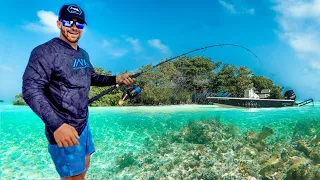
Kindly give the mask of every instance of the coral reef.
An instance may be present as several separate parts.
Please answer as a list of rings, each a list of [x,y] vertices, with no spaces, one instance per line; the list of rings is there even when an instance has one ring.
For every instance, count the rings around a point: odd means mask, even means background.
[[[118,169],[116,176],[117,178],[148,179],[247,179],[254,180],[259,179],[263,180],[268,179],[291,179],[312,180],[320,179],[320,132],[316,129],[311,130],[307,127],[299,128],[300,124],[295,127],[291,142],[287,139],[276,139],[274,130],[269,127],[263,126],[259,132],[251,130],[249,130],[239,135],[239,129],[235,126],[231,124],[223,124],[221,121],[213,119],[206,119],[204,120],[194,120],[189,122],[177,132],[171,131],[159,136],[145,139],[145,148],[134,157],[132,153],[122,155],[117,158],[116,162]]]
[[[118,169],[123,169],[130,166],[135,164],[136,162],[135,158],[133,157],[133,153],[127,153],[129,154],[124,154],[117,157],[115,164],[120,168]]]

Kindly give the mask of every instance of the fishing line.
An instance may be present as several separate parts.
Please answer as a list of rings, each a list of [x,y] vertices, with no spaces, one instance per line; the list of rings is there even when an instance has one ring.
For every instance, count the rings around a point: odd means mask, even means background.
[[[151,69],[139,72],[129,77],[134,78],[136,78],[142,74],[151,70],[163,64],[179,58],[181,58],[196,51],[205,50],[209,48],[218,47],[229,46],[238,47],[246,50],[255,56],[255,57],[261,64],[262,66],[262,63],[256,54],[254,53],[249,49],[243,46],[235,44],[216,44],[208,46],[207,46],[191,50],[181,54],[165,60],[161,62],[156,65],[154,65]],[[88,104],[90,104],[97,100],[101,97],[111,92],[119,87],[123,86],[125,84],[122,82],[119,84],[117,84],[106,90],[102,92],[96,96],[88,100]]]

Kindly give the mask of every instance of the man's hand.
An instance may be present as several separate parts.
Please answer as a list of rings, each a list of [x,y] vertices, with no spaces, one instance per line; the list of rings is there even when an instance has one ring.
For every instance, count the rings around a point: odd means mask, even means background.
[[[123,74],[119,76],[116,77],[116,83],[118,84],[122,82],[126,85],[130,85],[130,84],[134,83],[135,79],[136,78],[131,78],[129,77],[133,75],[136,73],[126,73],[124,74]]]
[[[79,144],[77,138],[79,138],[78,132],[75,129],[75,128],[65,123],[59,127],[53,134],[56,142],[57,142],[58,146],[60,147],[64,146],[65,147],[71,146],[75,146]]]

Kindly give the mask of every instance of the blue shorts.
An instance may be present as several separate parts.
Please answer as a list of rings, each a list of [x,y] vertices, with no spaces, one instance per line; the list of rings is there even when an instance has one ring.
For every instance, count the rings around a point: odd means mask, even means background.
[[[48,150],[51,155],[53,161],[55,165],[56,169],[62,179],[63,178],[73,176],[83,173],[86,169],[85,164],[85,160],[86,156],[95,152],[94,144],[93,143],[90,130],[88,124],[87,124],[85,128],[81,134],[79,140],[78,138],[79,143],[80,144],[76,146],[62,147],[60,148],[57,144],[53,144],[53,145],[49,143],[48,148]]]

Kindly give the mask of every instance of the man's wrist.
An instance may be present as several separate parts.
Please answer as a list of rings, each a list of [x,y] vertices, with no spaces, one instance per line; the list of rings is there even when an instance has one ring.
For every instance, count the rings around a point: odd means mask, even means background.
[[[59,122],[54,124],[54,125],[49,126],[49,130],[53,133],[64,124],[64,121],[59,121]]]
[[[119,84],[121,79],[121,77],[120,76],[116,76],[116,84]]]

